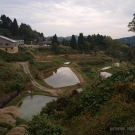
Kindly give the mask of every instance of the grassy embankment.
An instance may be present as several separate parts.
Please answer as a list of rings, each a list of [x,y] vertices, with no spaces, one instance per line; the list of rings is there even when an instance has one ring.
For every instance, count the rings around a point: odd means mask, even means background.
[[[134,111],[135,111],[134,106],[135,102],[134,98],[135,94],[135,67],[131,67],[124,70],[119,71],[114,74],[109,78],[108,78],[103,81],[98,85],[92,88],[86,88],[84,92],[72,98],[68,96],[52,102],[47,105],[47,107],[43,108],[40,115],[34,117],[32,121],[29,124],[29,133],[37,135],[41,132],[51,133],[52,135],[56,134],[60,135],[61,134],[80,135],[84,134],[91,135],[89,134],[96,135],[116,135],[121,134],[128,135],[134,133],[130,130],[127,130],[116,132],[112,129],[115,127],[134,127],[135,116]],[[40,128],[40,130],[36,130]]]
[[[44,72],[49,71],[47,70],[51,70],[55,68],[59,68],[60,66],[64,66],[63,63],[64,62],[69,60],[70,59],[61,56],[53,55],[52,58],[53,56],[53,60],[49,62],[36,62],[36,61],[30,64],[30,71],[33,77],[37,82],[43,86],[44,86],[48,88],[54,88],[44,82],[43,77],[42,77]],[[61,89],[66,90],[70,90],[71,88],[74,89],[72,88],[77,88],[77,85],[73,85],[75,86],[70,86],[61,88]],[[41,52],[40,55],[41,57]]]
[[[25,74],[22,67],[16,63],[14,62],[23,61],[33,61],[35,53],[36,54],[37,54],[37,50],[32,48],[31,49],[23,47],[24,48],[20,47],[22,48],[19,48],[19,52],[14,54],[12,54],[5,52],[1,50],[0,51],[0,69],[1,67],[0,74],[0,97],[5,96],[5,95],[13,92],[17,90],[17,91],[21,92],[21,95],[13,99],[7,106],[12,105],[16,105],[24,96],[29,95],[28,90],[33,91],[33,94],[37,94],[50,95],[50,93],[49,92],[45,92],[40,90],[36,88],[31,85],[29,75]]]

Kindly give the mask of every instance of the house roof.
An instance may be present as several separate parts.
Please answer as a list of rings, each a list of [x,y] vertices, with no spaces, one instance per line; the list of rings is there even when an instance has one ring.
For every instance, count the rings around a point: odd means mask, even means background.
[[[40,41],[42,42],[38,42],[38,44],[52,44],[52,41]]]
[[[14,43],[18,41],[16,41],[11,39],[4,36],[0,36],[0,38],[7,40],[11,42],[15,42]]]

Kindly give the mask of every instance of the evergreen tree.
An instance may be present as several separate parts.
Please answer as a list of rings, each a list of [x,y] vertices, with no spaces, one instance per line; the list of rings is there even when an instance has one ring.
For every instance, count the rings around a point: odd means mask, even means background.
[[[70,46],[74,49],[76,49],[76,39],[74,35],[73,34],[70,42]]]
[[[52,39],[52,49],[54,52],[58,50],[59,47],[58,40],[57,39],[57,35],[55,34]],[[60,51],[58,51],[58,52],[59,52]]]
[[[12,21],[10,18],[5,16],[6,15],[1,15],[1,19],[2,23],[0,26],[0,28],[6,29],[10,29],[10,28]]]
[[[92,39],[90,35],[87,36],[87,40],[90,44],[92,41]]]
[[[91,49],[91,43],[87,41],[84,42],[85,49],[86,50],[84,50],[86,54],[89,54]]]
[[[53,37],[52,42],[52,46],[55,44],[59,45],[58,44],[57,36],[56,33]]]
[[[4,29],[0,28],[0,35],[7,36],[5,37],[11,38],[12,33],[7,29]]]
[[[18,24],[16,19],[14,19],[12,24],[11,25],[11,31],[13,35],[13,36],[17,36],[18,34]]]
[[[80,33],[78,39],[78,49],[82,52],[84,48],[84,44],[83,33]]]

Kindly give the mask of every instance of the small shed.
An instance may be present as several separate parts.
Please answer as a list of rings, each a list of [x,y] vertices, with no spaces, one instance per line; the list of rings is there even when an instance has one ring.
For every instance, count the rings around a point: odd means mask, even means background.
[[[17,40],[19,46],[20,45],[24,45],[24,40]]]

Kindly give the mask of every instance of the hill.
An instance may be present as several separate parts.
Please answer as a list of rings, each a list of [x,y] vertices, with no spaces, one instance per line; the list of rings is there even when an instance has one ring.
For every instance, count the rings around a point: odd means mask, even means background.
[[[29,123],[29,133],[32,135],[37,135],[41,133],[43,134],[60,135],[68,134],[73,135],[117,135],[121,134],[126,135],[132,134],[132,127],[134,127],[135,113],[134,115],[135,107],[134,109],[135,99],[134,100],[135,92],[135,69],[132,67],[119,71],[114,74],[109,78],[103,81],[99,84],[93,88],[87,87],[84,92],[75,96],[67,96],[60,98],[56,101],[53,101],[43,108],[40,114],[34,117]],[[119,127],[123,127],[122,129]]]
[[[63,41],[63,39],[66,40],[71,40],[71,37],[73,36],[68,36],[66,37],[57,37],[58,41]],[[47,40],[49,40],[54,36],[49,36],[44,38]],[[75,35],[75,36],[75,37],[77,41],[79,36],[77,35]],[[86,36],[85,35],[85,37],[86,37]]]
[[[11,38],[16,40],[23,39],[25,40],[23,41],[27,44],[30,44],[31,41],[34,41],[32,42],[36,41],[36,42],[44,40],[44,36],[43,33],[37,32],[37,31],[32,29],[30,25],[23,23],[22,22],[19,26],[16,19],[13,20],[13,21],[8,17],[5,15],[1,15],[1,17],[0,17],[2,21],[2,23],[0,23],[0,35],[7,36],[5,37]]]
[[[126,37],[118,39],[116,39],[123,43],[127,44],[131,46],[135,46],[135,36],[131,36],[133,37]]]

